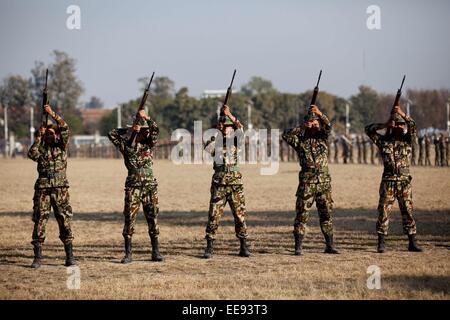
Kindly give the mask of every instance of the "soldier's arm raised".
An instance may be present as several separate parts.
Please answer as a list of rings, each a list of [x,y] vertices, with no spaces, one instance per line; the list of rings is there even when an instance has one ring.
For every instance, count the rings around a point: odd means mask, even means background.
[[[59,133],[60,133],[61,137],[62,144],[65,150],[67,148],[69,141],[70,134],[68,125],[61,116],[59,116],[56,112],[51,109],[50,105],[47,105],[44,107],[46,112],[52,117],[57,124]]]
[[[286,141],[289,145],[295,148],[298,146],[300,141],[299,136],[304,130],[303,126],[285,130],[282,135],[282,139]]]
[[[212,136],[205,144],[204,150],[210,154],[212,156],[216,155],[215,154],[216,138],[216,136]]]
[[[125,149],[126,140],[122,138],[120,134],[119,129],[113,129],[108,133],[108,137],[111,142],[115,147],[119,149],[119,151],[123,153]]]
[[[407,114],[403,114],[402,116],[406,123],[408,128],[407,136],[410,143],[412,143],[415,138],[417,134],[416,125],[415,121],[409,116]]]
[[[365,132],[370,139],[377,145],[378,145],[381,137],[381,135],[376,131],[387,128],[387,125],[382,123],[373,123],[375,124],[371,124],[365,127]]]
[[[150,137],[152,145],[153,146],[157,144],[159,133],[159,128],[157,125],[157,124],[152,118],[148,117],[146,120],[147,123],[149,127],[150,133]]]
[[[42,137],[45,131],[45,128],[41,127],[42,128],[39,128],[36,134],[35,139],[27,154],[28,158],[29,158],[34,161],[38,161],[39,158],[41,154],[40,149],[40,148],[42,141]]]

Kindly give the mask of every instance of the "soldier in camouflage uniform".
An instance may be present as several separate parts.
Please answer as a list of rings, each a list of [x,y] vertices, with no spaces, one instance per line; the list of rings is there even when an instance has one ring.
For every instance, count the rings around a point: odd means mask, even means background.
[[[129,145],[128,141],[130,134],[130,129],[114,129],[107,135],[111,141],[122,154],[124,158],[124,162],[128,172],[125,184],[124,224],[123,233],[125,248],[125,255],[121,262],[129,264],[132,260],[132,237],[135,230],[136,219],[141,203],[148,226],[148,232],[151,240],[152,250],[151,257],[152,261],[163,261],[163,258],[159,252],[158,238],[159,234],[159,229],[157,219],[159,211],[157,189],[157,182],[153,174],[153,155],[159,132],[156,122],[146,115],[144,110],[139,111],[140,122],[132,126],[131,130],[137,133],[135,143],[135,145]]]
[[[440,143],[440,138],[438,134],[434,134],[433,137],[434,148],[435,154],[435,166],[439,166],[441,165],[440,162],[441,158],[440,151],[441,151],[439,147]]]
[[[425,166],[431,166],[430,156],[431,148],[431,141],[429,136],[427,133],[424,135],[425,153]]]
[[[424,138],[425,137],[422,136],[418,137],[419,157],[418,164],[419,166],[423,166],[424,164],[424,156],[425,150],[424,152],[425,147],[424,142]]]
[[[446,148],[446,144],[445,137],[443,133],[441,133],[439,137],[439,145],[440,163],[441,166],[447,166],[447,161],[446,157],[447,155]]]
[[[447,136],[445,139],[445,160],[446,166],[449,166],[450,150],[450,137]]]
[[[72,241],[74,237],[71,230],[72,210],[69,200],[69,184],[66,177],[67,159],[67,154],[69,139],[69,128],[66,122],[51,109],[50,105],[45,105],[44,109],[46,113],[52,117],[57,125],[48,124],[44,127],[40,127],[35,136],[35,140],[28,153],[28,157],[37,163],[37,170],[39,175],[34,187],[35,191],[33,200],[34,204],[33,211],[33,217],[34,227],[32,235],[32,243],[34,247],[34,258],[31,267],[36,268],[40,267],[42,258],[42,246],[46,237],[46,226],[52,207],[59,227],[59,237],[63,243],[66,255],[65,266],[71,266],[76,264],[73,255]]]
[[[333,202],[331,194],[331,178],[328,171],[327,150],[326,141],[331,130],[330,120],[321,112],[317,106],[312,105],[304,120],[304,124],[297,128],[285,130],[282,137],[289,145],[295,149],[298,155],[301,168],[299,175],[299,184],[296,195],[297,196],[296,207],[296,218],[294,224],[295,255],[301,255],[303,242],[306,232],[306,226],[309,219],[309,211],[315,200],[320,220],[320,226],[326,242],[325,253],[338,253],[334,246],[333,237],[333,227],[332,216]]]
[[[357,148],[357,163],[360,164],[362,163],[362,140],[359,135],[357,135],[355,140]]]
[[[210,202],[209,207],[208,222],[206,228],[206,234],[207,246],[203,257],[207,259],[211,258],[213,254],[213,244],[215,237],[223,211],[224,206],[229,203],[235,222],[235,232],[237,237],[240,241],[240,247],[239,256],[246,257],[250,256],[246,241],[247,237],[246,216],[247,214],[245,204],[242,176],[239,170],[238,163],[238,156],[239,150],[235,138],[232,146],[227,145],[228,138],[232,135],[233,131],[240,131],[242,134],[242,125],[238,119],[232,115],[227,104],[222,109],[223,116],[220,117],[217,127],[221,134],[216,138],[209,140],[205,145],[205,151],[214,156],[214,173],[212,177]],[[223,139],[222,145],[217,141],[221,138]]]
[[[411,156],[411,145],[416,133],[416,129],[415,122],[401,110],[399,106],[396,106],[393,111],[393,115],[387,124],[374,124],[368,125],[365,129],[366,133],[369,137],[379,148],[384,166],[384,170],[380,187],[380,195],[378,207],[378,211],[379,215],[376,227],[378,235],[378,244],[377,251],[382,254],[385,250],[385,237],[388,231],[390,213],[395,200],[398,200],[402,218],[404,233],[408,235],[409,241],[408,251],[419,252],[423,250],[417,245],[416,238],[416,225],[413,215],[413,207],[411,182],[412,178],[409,171]],[[387,129],[386,135],[381,135],[377,131],[383,129]]]

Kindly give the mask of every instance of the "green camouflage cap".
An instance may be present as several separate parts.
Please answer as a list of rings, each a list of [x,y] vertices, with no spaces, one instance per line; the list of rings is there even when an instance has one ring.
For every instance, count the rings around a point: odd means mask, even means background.
[[[223,123],[224,126],[233,126],[235,125],[233,121],[231,121],[231,119],[227,116],[220,116],[219,118],[219,122]]]
[[[135,124],[139,124],[137,125],[141,126],[141,129],[149,128],[147,121],[143,120],[145,119],[139,118],[137,123]],[[125,126],[128,128],[131,128],[134,124],[130,125]]]
[[[319,117],[314,112],[308,111],[308,112],[304,117],[304,121],[306,122],[315,120],[319,120]]]
[[[395,121],[395,123],[400,124],[405,124],[406,122],[403,117],[402,117],[398,114],[394,114],[392,118],[393,121]]]

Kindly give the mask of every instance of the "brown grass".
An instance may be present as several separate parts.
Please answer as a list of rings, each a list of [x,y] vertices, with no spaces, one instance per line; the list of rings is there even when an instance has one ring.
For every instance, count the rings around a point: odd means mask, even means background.
[[[30,242],[32,227],[31,216],[35,163],[25,160],[0,160],[0,299],[449,299],[450,267],[450,168],[412,168],[415,208],[420,242],[427,251],[417,254],[406,251],[407,240],[401,232],[400,216],[397,206],[393,212],[387,253],[382,255],[375,253],[375,226],[378,187],[382,168],[378,166],[354,165],[331,165],[335,206],[335,234],[337,245],[343,254],[330,256],[322,253],[324,245],[319,229],[316,210],[311,211],[310,232],[305,243],[305,256],[299,257],[293,256],[292,228],[298,165],[294,163],[281,164],[279,174],[272,176],[260,176],[257,166],[243,166],[247,204],[249,240],[252,257],[245,259],[237,257],[238,242],[234,235],[232,218],[228,208],[220,225],[215,258],[208,261],[199,258],[204,250],[204,230],[207,218],[211,167],[204,165],[175,165],[167,161],[156,161],[155,172],[159,181],[161,245],[166,261],[162,263],[150,263],[150,246],[144,218],[140,214],[134,242],[134,263],[125,266],[119,263],[122,256],[122,229],[123,185],[126,173],[121,160],[92,160],[70,159],[68,173],[71,184],[71,200],[74,211],[75,252],[81,271],[81,290],[67,290],[63,247],[59,240],[56,222],[52,215],[47,228],[47,239],[44,249],[44,266],[36,270],[29,269],[33,254]],[[370,290],[366,288],[367,266],[377,264],[382,271],[382,289]]]

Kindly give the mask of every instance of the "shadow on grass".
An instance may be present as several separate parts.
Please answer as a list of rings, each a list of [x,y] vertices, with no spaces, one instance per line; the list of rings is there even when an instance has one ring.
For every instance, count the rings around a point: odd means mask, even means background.
[[[372,210],[364,209],[354,209],[336,208],[333,215],[334,223],[336,229],[336,233],[342,232],[361,233],[375,233],[375,227],[377,216],[376,207]],[[419,235],[449,237],[450,235],[450,210],[438,210],[434,211],[420,210],[415,210],[414,214],[416,221]],[[288,231],[292,228],[295,216],[295,212],[291,211],[256,211],[248,212],[247,223],[250,232],[252,227],[286,227]],[[188,212],[176,211],[167,211],[161,210],[158,220],[162,226],[187,227],[205,227],[208,216],[208,211],[192,211]],[[121,212],[93,213],[78,213],[74,212],[74,221],[111,222],[123,223],[123,216]],[[390,234],[395,235],[402,235],[401,216],[398,209],[391,212],[390,230]],[[234,226],[233,218],[229,210],[230,209],[226,209],[220,223],[221,226]],[[15,217],[30,217],[30,212],[1,212],[0,216]],[[316,209],[310,211],[310,217],[309,226],[314,227],[318,227],[318,215]],[[138,214],[138,221],[145,220],[143,213]]]
[[[412,291],[430,291],[434,293],[441,293],[445,295],[448,295],[450,291],[450,276],[424,275],[416,276],[398,275],[393,276],[385,276],[382,281],[387,285],[392,286],[396,286],[403,287],[407,286]]]

